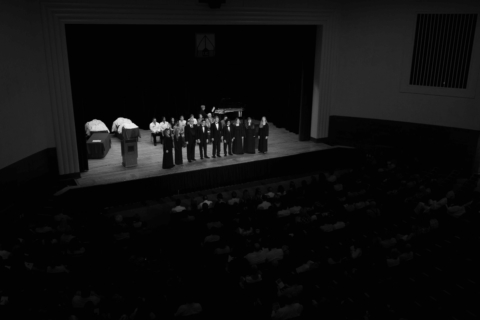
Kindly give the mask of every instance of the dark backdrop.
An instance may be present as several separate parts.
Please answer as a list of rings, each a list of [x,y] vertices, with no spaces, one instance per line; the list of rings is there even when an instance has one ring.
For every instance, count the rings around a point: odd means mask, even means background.
[[[119,117],[129,118],[141,128],[147,129],[152,117],[179,117],[182,113],[187,119],[192,112],[196,114],[201,104],[205,104],[208,112],[214,106],[218,106],[221,98],[232,98],[247,104],[245,115],[258,119],[264,115],[277,126],[298,133],[301,96],[313,89],[312,78],[302,82],[303,70],[313,71],[316,26],[225,26],[109,25],[67,25],[66,30],[75,119],[78,141],[84,138],[84,124],[93,119],[102,120],[110,130],[113,120]],[[195,33],[214,33],[216,37],[216,58],[195,58]],[[84,144],[78,143],[81,171],[88,169]]]

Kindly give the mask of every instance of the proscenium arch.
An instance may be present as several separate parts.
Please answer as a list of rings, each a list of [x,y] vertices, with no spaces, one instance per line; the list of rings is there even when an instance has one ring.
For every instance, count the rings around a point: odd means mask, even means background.
[[[336,38],[337,30],[334,10],[297,9],[293,8],[272,10],[263,8],[225,7],[218,11],[200,6],[193,6],[147,5],[80,4],[76,3],[41,3],[43,28],[46,50],[46,56],[51,103],[51,111],[58,165],[60,175],[80,173],[70,77],[65,30],[65,24],[132,24],[155,25],[295,25],[316,25],[317,29],[311,123],[311,138],[320,139],[328,136],[328,121],[333,100],[334,80],[333,76],[336,66]]]

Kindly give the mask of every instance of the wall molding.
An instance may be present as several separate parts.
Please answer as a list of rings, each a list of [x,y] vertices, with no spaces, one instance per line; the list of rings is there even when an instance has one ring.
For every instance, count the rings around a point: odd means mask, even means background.
[[[64,3],[45,1],[41,4],[50,92],[52,104],[52,118],[57,154],[59,174],[64,175],[80,172],[79,167],[72,98],[65,30],[65,24],[142,24],[146,25],[171,24],[194,24],[262,25],[322,25],[325,42],[321,47],[321,52],[316,52],[316,62],[322,62],[314,66],[318,80],[314,85],[314,94],[312,106],[312,124],[311,137],[322,138],[328,136],[328,122],[333,96],[333,78],[335,53],[335,37],[336,27],[332,20],[334,13],[333,9],[299,8],[256,8],[223,6],[220,10],[213,10],[199,4],[189,5],[131,5]]]

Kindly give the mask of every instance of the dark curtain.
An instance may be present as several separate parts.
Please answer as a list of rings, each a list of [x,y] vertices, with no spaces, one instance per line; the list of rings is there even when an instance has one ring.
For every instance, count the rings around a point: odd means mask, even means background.
[[[93,119],[102,120],[110,129],[114,120],[120,117],[129,118],[142,129],[147,129],[152,117],[178,118],[181,114],[187,119],[191,113],[197,114],[200,104],[205,104],[208,110],[218,105],[222,98],[234,99],[246,105],[245,117],[259,118],[265,115],[270,122],[299,134],[299,124],[302,88],[312,87],[313,83],[304,80],[302,85],[302,70],[307,66],[313,66],[313,55],[316,26],[226,26],[94,25],[66,25],[67,44],[78,141],[85,141],[84,124]],[[216,58],[195,58],[195,33],[214,33],[216,38]],[[84,144],[78,143],[81,171],[88,169]]]

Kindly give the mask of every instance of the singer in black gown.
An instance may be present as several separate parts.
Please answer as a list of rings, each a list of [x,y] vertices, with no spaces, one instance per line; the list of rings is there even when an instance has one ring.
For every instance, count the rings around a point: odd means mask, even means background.
[[[173,139],[170,132],[170,129],[166,129],[164,133],[165,133],[164,141],[163,146],[163,161],[162,168],[165,169],[169,169],[175,166],[174,164],[173,157]]]
[[[266,153],[268,149],[268,143],[269,127],[268,122],[267,122],[265,117],[262,117],[262,119],[259,125],[258,134],[258,140],[259,138],[258,145],[258,151],[261,153]]]
[[[245,124],[245,127],[244,149],[245,153],[254,154],[255,154],[255,144],[256,132],[256,128],[251,119],[250,116]]]
[[[178,123],[176,124],[174,128],[174,139],[175,159],[175,165],[182,165],[183,163],[183,152],[184,138],[184,134],[183,127]]]
[[[232,126],[233,130],[233,154],[235,154],[239,155],[244,154],[243,145],[243,140],[245,135],[244,130],[244,126],[240,124],[240,121],[237,117],[236,123]]]

